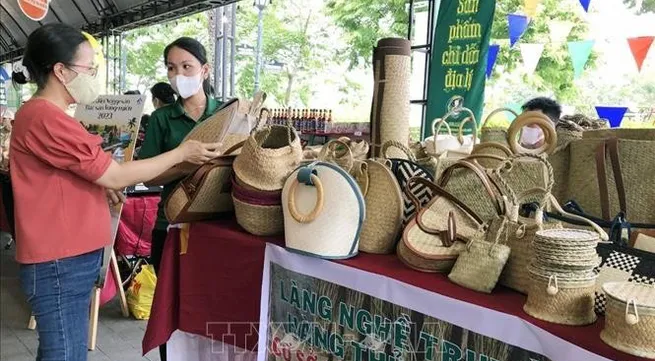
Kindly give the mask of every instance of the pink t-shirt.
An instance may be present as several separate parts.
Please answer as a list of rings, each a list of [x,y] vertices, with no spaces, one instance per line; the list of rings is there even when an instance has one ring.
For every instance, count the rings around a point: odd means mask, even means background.
[[[10,165],[15,207],[15,222],[17,261],[24,264],[40,263],[87,253],[110,244],[110,215],[105,190],[94,182],[102,176],[112,162],[111,156],[101,150],[102,139],[87,132],[80,123],[49,101],[41,99],[33,99],[24,104],[16,114],[10,145]]]

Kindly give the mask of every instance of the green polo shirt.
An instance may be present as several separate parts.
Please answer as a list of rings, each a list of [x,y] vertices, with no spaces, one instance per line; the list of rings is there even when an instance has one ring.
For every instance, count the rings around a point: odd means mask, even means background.
[[[188,116],[185,111],[180,100],[175,103],[166,106],[156,110],[151,115],[143,144],[139,152],[139,159],[145,159],[150,158],[175,149],[195,126],[213,115],[220,107],[222,103],[208,95],[205,113],[197,122]],[[164,213],[164,203],[179,181],[175,181],[164,186],[159,205],[155,227],[156,229],[165,230],[169,225]]]

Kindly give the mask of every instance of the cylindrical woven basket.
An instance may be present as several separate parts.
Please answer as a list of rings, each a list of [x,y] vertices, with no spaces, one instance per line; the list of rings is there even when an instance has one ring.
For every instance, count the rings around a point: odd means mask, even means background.
[[[530,272],[531,280],[528,287],[528,296],[524,311],[535,318],[558,324],[577,326],[587,325],[596,321],[596,315],[594,311],[594,302],[596,274],[578,279],[571,279],[559,278],[553,275],[549,276],[535,273],[531,268]]]
[[[281,191],[276,191],[270,192],[250,190],[240,185],[238,180],[233,178],[232,196],[237,223],[249,233],[260,236],[270,236],[282,234],[284,231],[284,220],[281,202]]]
[[[371,115],[371,133],[373,157],[380,156],[380,146],[391,139],[397,141],[408,146],[409,137],[410,93],[411,65],[411,42],[405,39],[397,38],[386,38],[379,41],[373,52],[374,86],[374,91]]]
[[[241,154],[235,159],[233,167],[235,173],[240,181],[253,188],[265,191],[276,191],[282,189],[287,178],[299,165],[303,156],[299,137],[293,129],[287,126],[271,125],[253,133],[244,144]]]
[[[613,282],[603,285],[603,289],[608,296],[607,301],[605,320],[605,326],[600,336],[603,341],[614,348],[636,356],[655,359],[655,287],[625,282]]]

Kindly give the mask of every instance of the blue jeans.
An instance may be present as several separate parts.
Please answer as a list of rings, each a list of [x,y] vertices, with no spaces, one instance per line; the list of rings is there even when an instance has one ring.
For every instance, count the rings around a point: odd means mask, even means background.
[[[96,251],[78,256],[37,264],[25,264],[20,266],[20,273],[21,285],[27,297],[36,320],[39,342],[36,361],[86,361],[88,350],[88,334],[90,303],[93,286],[97,280],[102,261],[103,249]]]

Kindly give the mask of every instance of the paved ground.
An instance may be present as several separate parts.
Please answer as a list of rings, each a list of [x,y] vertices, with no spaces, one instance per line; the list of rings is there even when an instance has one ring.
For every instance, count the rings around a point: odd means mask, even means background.
[[[0,360],[7,361],[34,361],[38,342],[36,332],[26,329],[30,314],[29,308],[20,289],[18,278],[18,266],[14,259],[14,249],[8,251],[3,249],[7,239],[4,234],[0,239]],[[145,357],[141,357],[141,342],[147,322],[123,318],[121,314],[119,305],[115,300],[101,308],[100,315],[97,347],[95,351],[89,352],[89,361],[129,361],[144,360],[159,361],[159,356],[157,351],[152,352]]]

